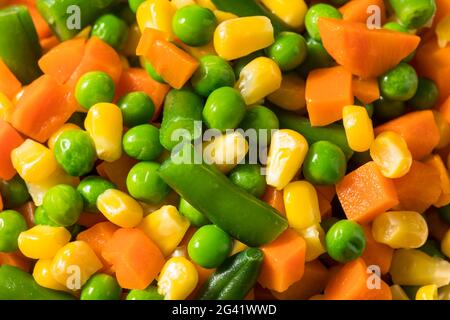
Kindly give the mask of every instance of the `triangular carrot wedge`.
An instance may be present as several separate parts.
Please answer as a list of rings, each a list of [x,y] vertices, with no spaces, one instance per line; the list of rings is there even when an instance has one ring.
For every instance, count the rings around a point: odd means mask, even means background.
[[[377,77],[396,66],[402,60],[417,48],[420,41],[420,37],[403,33],[388,30],[380,29],[369,30],[364,23],[353,22],[341,20],[325,18],[320,18],[318,24],[323,44],[328,53],[341,65],[348,69],[352,74],[357,75],[363,78]]]

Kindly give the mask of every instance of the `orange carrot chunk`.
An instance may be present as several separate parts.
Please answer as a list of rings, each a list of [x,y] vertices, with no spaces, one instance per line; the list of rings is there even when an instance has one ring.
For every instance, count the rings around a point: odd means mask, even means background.
[[[165,84],[160,83],[154,80],[149,76],[145,70],[138,68],[128,68],[130,69],[123,70],[116,92],[117,99],[130,92],[137,91],[142,91],[148,94],[152,100],[155,106],[155,111],[153,116],[153,120],[157,119],[160,113],[163,102],[167,93],[170,89],[170,86]]]
[[[8,67],[3,61],[0,57],[0,92],[1,92],[7,96],[8,98],[13,99],[16,94],[20,91],[22,86],[20,82]]]
[[[46,74],[51,75],[60,83],[65,83],[71,76],[82,60],[86,45],[86,40],[82,38],[75,38],[61,43],[42,56],[38,63],[42,71]]]
[[[283,196],[283,191],[270,186],[267,186],[264,194],[262,198],[263,200],[274,208],[278,210],[278,211],[282,216],[286,215]]]
[[[184,85],[194,73],[198,66],[198,61],[174,44],[165,39],[165,36],[160,31],[150,28],[146,28],[142,35],[136,51],[137,55],[145,57],[152,65],[157,73],[172,87],[178,89],[182,88]]]
[[[128,192],[126,185],[126,179],[130,170],[138,161],[124,154],[116,161],[112,162],[108,162],[104,161],[96,167],[96,169],[100,176],[106,178],[117,186],[121,191]]]
[[[0,265],[8,265],[17,267],[21,269],[26,272],[29,272],[31,268],[32,264],[31,265],[31,260],[22,255],[20,251],[16,251],[18,252],[5,253],[7,252],[0,252]]]
[[[340,66],[336,67],[317,69],[310,72],[307,79],[305,97],[306,95],[307,108],[312,126],[323,126],[342,119],[342,110],[344,106],[353,104],[354,100],[352,89],[352,74]],[[326,94],[323,92],[326,87]]]
[[[438,200],[441,194],[440,177],[439,171],[435,168],[429,165],[414,160],[408,173],[403,177],[393,180],[399,201],[398,209],[422,213]]]
[[[384,244],[375,241],[372,235],[371,226],[367,225],[362,225],[366,240],[366,246],[364,251],[361,257],[365,262],[368,266],[375,265],[379,267],[381,274],[385,274],[389,271],[391,263],[394,250],[390,247]]]
[[[421,111],[412,112],[395,119],[375,128],[375,135],[385,131],[393,131],[401,135],[405,140],[414,159],[419,160],[423,159],[425,156],[429,155],[439,142],[440,138],[440,134],[434,118],[433,112],[429,110]]]
[[[345,264],[337,273],[332,276],[325,289],[325,298],[328,300],[391,300],[392,298],[389,288],[380,278],[370,282],[369,276],[376,278],[368,269],[366,264],[362,258],[359,258],[351,262]]]
[[[304,273],[306,246],[305,240],[292,229],[288,229],[275,240],[270,243],[263,246],[261,248],[264,253],[264,259],[258,281],[263,287],[280,292],[285,291],[294,283],[302,278]]]
[[[435,154],[436,155],[432,155],[424,161],[424,163],[433,167],[439,172],[440,179],[441,193],[438,199],[433,205],[436,207],[441,207],[446,205],[450,203],[450,176],[448,171],[442,159],[439,155]]]
[[[110,267],[111,264],[103,258],[102,253],[107,243],[113,236],[113,235],[119,228],[111,222],[107,221],[108,222],[101,222],[94,225],[88,229],[81,232],[77,235],[77,240],[85,241],[92,249],[102,262],[106,269]],[[94,216],[95,214],[89,214]]]
[[[353,93],[355,97],[365,104],[369,104],[379,99],[380,95],[379,87],[377,78],[362,79],[357,77],[353,79],[352,86]]]
[[[95,71],[102,71],[108,74],[113,80],[116,85],[118,84],[122,71],[122,65],[119,56],[115,50],[107,44],[98,38],[94,36],[87,41],[83,56],[80,62],[68,80],[67,84],[73,89],[81,76],[88,72]]]
[[[54,77],[47,75],[43,75],[25,88],[23,95],[18,100],[12,119],[12,124],[16,129],[29,137],[42,143],[46,141],[51,135],[67,121],[76,109],[76,104],[74,99],[69,93],[68,88],[64,85],[58,83]]]
[[[1,193],[0,195],[0,211],[4,210],[3,209],[3,201]]]
[[[106,244],[101,254],[108,262],[113,264],[118,282],[121,287],[127,289],[146,289],[156,277],[161,270],[165,262],[164,258],[158,246],[139,229],[135,228],[122,228],[117,230]]]
[[[327,18],[320,18],[318,24],[323,45],[327,51],[338,63],[346,68],[353,74],[364,78],[377,77],[383,74],[394,67],[402,60],[417,48],[420,41],[420,37],[413,35],[382,29],[369,30],[365,23],[354,22]]]
[[[376,6],[377,10],[380,10],[381,17],[381,23],[384,24],[386,20],[386,13],[385,6],[383,0],[351,0],[344,5],[339,8],[344,20],[348,21],[355,22],[365,23],[370,22],[370,18],[374,13],[372,7]]]
[[[309,298],[314,295],[319,294],[323,291],[328,281],[329,275],[327,268],[318,260],[314,260],[305,264],[305,268],[304,275],[300,280],[294,283],[285,291],[280,293],[281,292],[272,291],[272,293],[277,299],[282,300],[305,300]]]
[[[20,134],[8,123],[0,119],[0,178],[6,180],[10,180],[16,173],[11,161],[11,151],[21,145],[24,141]]]
[[[441,105],[439,108],[439,111],[447,122],[450,123],[450,95]]]
[[[353,220],[359,223],[367,223],[373,220],[376,216],[397,205],[399,202],[393,181],[383,176],[375,163],[371,161],[358,168],[344,177],[336,186],[336,191],[341,204],[348,219]]]

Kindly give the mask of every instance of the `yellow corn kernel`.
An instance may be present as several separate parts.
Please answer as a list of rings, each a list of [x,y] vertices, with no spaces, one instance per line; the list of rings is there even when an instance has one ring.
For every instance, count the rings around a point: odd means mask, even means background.
[[[297,233],[298,233],[302,236],[306,243],[306,252],[305,261],[307,262],[312,261],[318,258],[322,254],[326,252],[325,245],[324,247],[325,239],[325,233],[320,224],[318,223],[304,229],[296,229]]]
[[[318,201],[317,193],[313,185],[306,181],[296,181],[290,183],[284,188],[283,195],[286,216],[290,227],[297,229],[304,229],[312,226],[315,224],[320,223],[321,219]]]
[[[294,73],[290,73],[283,76],[280,88],[268,96],[267,99],[281,108],[292,111],[297,111],[304,110],[306,106],[305,92],[305,88],[306,84],[304,79]]]
[[[99,159],[109,162],[113,162],[119,159],[122,154],[122,137],[123,125],[122,112],[116,105],[109,103],[98,103],[90,108],[85,119],[85,127],[87,132],[89,133],[95,144],[97,155]]]
[[[26,182],[27,187],[28,191],[32,198],[35,205],[38,206],[42,205],[43,199],[47,191],[51,188],[57,185],[62,184],[66,184],[71,185],[75,187],[79,184],[79,177],[73,177],[67,174],[62,168],[58,167],[51,175],[44,180],[36,183]]]
[[[165,264],[159,276],[158,283],[158,293],[164,296],[165,300],[184,300],[195,288],[198,282],[198,273],[192,262],[183,257],[171,257]]]
[[[56,160],[52,151],[43,145],[30,139],[27,139],[18,147],[11,152],[11,158],[12,164],[24,181],[33,183],[42,181],[48,178],[58,167]]]
[[[388,178],[400,178],[408,173],[412,164],[412,156],[404,139],[398,133],[391,131],[385,131],[378,135],[373,142],[370,148],[370,153],[371,157],[377,165],[384,176]]]
[[[162,31],[166,32],[170,36],[172,36],[172,19],[175,12],[175,8],[169,0],[147,0],[141,4],[138,8],[136,13],[136,17],[139,28],[142,33],[145,28],[153,28]]]
[[[38,225],[21,233],[18,238],[18,245],[21,252],[27,257],[34,259],[49,259],[53,258],[57,251],[70,241],[71,235],[67,229],[63,227],[56,227],[44,225]]]
[[[78,126],[74,124],[70,123],[65,123],[61,128],[54,132],[47,142],[48,148],[51,150],[53,150],[56,142],[62,133],[73,130],[80,130],[82,129]]]
[[[81,38],[88,39],[90,36],[92,28],[92,26],[88,25],[90,26],[87,26],[78,33],[75,37],[76,38]]]
[[[13,103],[4,93],[0,92],[0,119],[1,119],[7,122],[10,122],[12,118],[12,115],[14,111],[15,107]]]
[[[97,206],[99,210],[108,220],[117,225],[124,228],[131,228],[137,226],[141,221],[143,217],[143,209],[137,201],[125,193],[115,189],[109,189],[102,193],[97,200]]]
[[[244,159],[248,151],[248,143],[244,136],[237,131],[232,131],[234,132],[217,137],[210,142],[205,142],[203,150],[203,158],[206,163],[215,165],[222,173],[227,173],[233,169],[238,163]]]
[[[81,288],[92,275],[103,267],[102,263],[88,244],[83,241],[75,241],[67,244],[57,252],[52,261],[51,268],[51,272],[56,281],[65,286],[71,290],[77,290]]]
[[[293,29],[301,30],[304,26],[305,16],[308,9],[306,3],[302,0],[261,0],[264,6],[270,10],[274,14],[278,17],[286,24]]]
[[[214,35],[214,47],[219,56],[227,60],[233,60],[247,55],[258,50],[268,47],[274,42],[274,31],[270,19],[263,16],[252,16],[250,17],[244,17],[227,20],[219,24],[216,29]]]
[[[438,24],[436,27],[435,31],[438,39],[438,43],[441,48],[447,47],[446,46],[449,41],[450,43],[450,14],[447,14]]]
[[[437,257],[432,257],[419,250],[409,249],[400,249],[394,251],[390,272],[392,279],[395,284],[402,285],[421,286],[433,284],[439,287],[447,285],[450,283],[450,263],[447,261]]]
[[[167,205],[162,207],[158,210],[150,214],[143,219],[139,226],[146,234],[150,238],[157,244],[164,256],[170,255],[180,243],[188,229],[190,225],[189,221],[178,212],[177,208],[171,205]]]
[[[231,252],[229,256],[233,256],[235,254],[243,251],[248,248],[248,246],[241,242],[237,240],[234,240],[233,245],[233,247]]]
[[[383,243],[395,249],[401,248],[408,249],[421,247],[425,242],[428,236],[428,227],[426,221],[421,214],[413,211],[389,211],[381,214],[374,219],[372,226],[372,235],[377,242]]]
[[[217,10],[216,6],[213,4],[212,0],[196,0],[197,4],[203,7],[210,9],[212,11]]]
[[[238,16],[232,13],[219,10],[214,10],[213,12],[219,24],[225,21],[238,18]]]
[[[173,6],[177,9],[179,9],[186,6],[195,4],[197,3],[193,0],[172,0],[171,2]]]
[[[281,71],[279,67],[273,60],[266,57],[258,57],[249,63],[241,70],[239,79],[235,86],[240,92],[244,99],[247,105],[255,104],[256,103],[280,88],[282,79]]]
[[[134,23],[130,26],[127,39],[124,46],[123,45],[122,53],[127,57],[136,55],[136,49],[140,39],[141,35],[141,33],[139,27],[137,24],[138,23]]]
[[[438,294],[438,298],[439,300],[450,301],[450,285],[447,285],[440,288],[439,289]]]
[[[449,145],[450,143],[450,124],[447,122],[439,111],[433,110],[434,117],[439,131],[440,133],[440,139],[438,144],[436,147],[437,149],[441,149]]]
[[[179,45],[187,52],[192,56],[198,59],[208,55],[217,55],[214,48],[213,42],[210,42],[204,46],[196,47],[189,46],[184,43],[178,41],[177,45]]]
[[[41,259],[36,262],[34,267],[33,274],[34,279],[40,286],[51,289],[61,291],[70,291],[66,286],[61,284],[55,280],[51,272],[52,259]]]
[[[430,285],[422,286],[417,292],[415,298],[415,300],[438,300],[438,291],[437,286],[433,284],[434,285]]]
[[[278,190],[283,189],[294,177],[301,167],[309,148],[307,141],[301,134],[289,129],[283,129],[275,132],[272,136],[267,162],[266,180],[267,184],[274,187]]]
[[[360,152],[368,151],[374,139],[374,133],[372,123],[367,111],[364,107],[351,105],[352,106],[345,106],[343,109],[343,123],[346,135],[350,147],[353,151]]]
[[[391,296],[392,294],[392,300],[410,300],[406,293],[404,291],[401,286],[395,284],[395,285],[390,286]]]
[[[448,229],[444,237],[441,242],[441,250],[443,254],[449,258],[450,258],[450,229]]]

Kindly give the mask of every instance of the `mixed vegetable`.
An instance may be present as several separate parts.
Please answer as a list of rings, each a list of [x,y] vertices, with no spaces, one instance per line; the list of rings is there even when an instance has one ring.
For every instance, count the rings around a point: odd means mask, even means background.
[[[126,0],[0,0],[0,237],[0,299],[163,300],[203,299],[358,300],[450,300],[450,2],[446,0]]]

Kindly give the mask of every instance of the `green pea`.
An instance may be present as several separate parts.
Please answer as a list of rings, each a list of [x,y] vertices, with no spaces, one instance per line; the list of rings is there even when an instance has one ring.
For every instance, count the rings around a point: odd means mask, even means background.
[[[444,220],[449,226],[450,224],[450,204],[447,205],[439,208],[438,207],[438,211],[439,215],[443,221]]]
[[[198,5],[188,5],[177,10],[172,21],[172,28],[175,35],[183,42],[191,46],[200,46],[205,45],[211,41],[217,24],[217,19],[212,11]]]
[[[179,209],[180,214],[181,214],[187,218],[193,226],[197,227],[201,227],[208,224],[212,224],[209,220],[205,215],[195,208],[190,204],[183,198],[181,198],[180,201],[178,209]]]
[[[305,78],[307,77],[308,73],[312,70],[319,68],[331,67],[335,64],[334,60],[328,53],[321,42],[313,39],[312,37],[307,37],[306,40],[307,49],[307,53],[306,58],[299,68],[300,74]]]
[[[406,63],[401,62],[397,67],[392,69],[380,77],[379,80],[380,90],[383,97],[393,100],[400,101],[405,101],[411,99],[415,94],[417,90],[418,86],[418,77],[416,72],[413,67]]]
[[[148,203],[155,204],[161,203],[166,196],[170,193],[171,189],[159,176],[158,171],[160,164],[155,162],[141,162],[132,167],[128,174],[126,182],[127,188],[131,196],[137,199]]]
[[[205,225],[197,230],[192,237],[188,244],[188,253],[190,258],[199,265],[205,268],[215,268],[221,265],[228,256],[232,249],[232,239],[228,234],[215,225]]]
[[[82,289],[81,292],[80,300],[119,300],[122,294],[122,290],[115,278],[107,274],[96,274],[91,276]]]
[[[94,166],[96,158],[96,151],[94,142],[87,132],[80,130],[70,130],[62,133],[56,141],[54,148],[54,154],[57,161],[68,174],[72,176],[81,176],[90,172]]]
[[[75,188],[69,185],[60,184],[49,189],[45,195],[43,201],[43,207],[49,218],[53,222],[61,226],[70,226],[76,223],[83,209],[83,200],[81,196]]]
[[[266,182],[265,178],[261,173],[261,167],[257,164],[240,164],[233,169],[229,175],[229,179],[236,185],[240,187],[248,192],[258,198],[263,195],[266,187]]]
[[[138,125],[149,123],[155,111],[155,107],[153,102],[151,98],[144,92],[140,91],[132,92],[124,96],[118,101],[118,105],[122,112],[124,126],[130,128],[134,127]]]
[[[346,173],[346,159],[344,154],[340,148],[331,142],[325,141],[319,141],[312,144],[305,158],[303,165],[303,175],[310,183],[321,185],[332,185],[340,181]]]
[[[417,29],[422,27],[426,25],[432,18],[436,11],[436,5],[435,0],[390,0],[389,2],[395,13],[397,17],[400,21],[402,25],[409,29]]]
[[[320,42],[321,38],[318,26],[318,21],[320,17],[329,18],[342,19],[342,15],[339,10],[328,4],[320,3],[310,7],[307,12],[305,18],[305,23],[306,29],[309,35],[316,40]]]
[[[115,93],[115,85],[112,79],[109,75],[104,72],[96,71],[85,73],[78,81],[75,90],[75,96],[78,103],[86,109],[90,109],[94,105],[101,102],[107,102],[109,103],[113,101]]]
[[[266,55],[277,63],[282,71],[290,71],[296,68],[301,65],[304,61],[306,57],[307,53],[307,45],[305,39],[301,35],[294,32],[281,32],[277,37],[275,41],[272,45],[265,49]]]
[[[191,80],[191,83],[196,93],[202,96],[207,97],[215,90],[222,87],[233,87],[236,81],[233,69],[228,62],[219,56],[212,55],[208,55],[200,58],[200,64],[197,70],[194,74]]]
[[[36,208],[34,215],[34,224],[37,225],[42,225],[55,226],[55,227],[60,225],[55,223],[49,219],[48,215],[43,207],[44,206],[40,206]]]
[[[256,141],[262,145],[269,145],[271,140],[272,131],[278,129],[279,129],[279,121],[276,115],[273,111],[266,107],[257,105],[248,108],[243,119],[238,126],[244,130],[252,129],[256,130]]]
[[[146,1],[144,0],[128,0],[129,6],[131,10],[135,13],[136,13],[139,6],[144,2]]]
[[[354,260],[361,256],[365,248],[366,241],[363,229],[358,223],[345,219],[343,219],[333,225],[326,234],[326,239],[325,239],[327,251],[331,258],[339,262],[344,263]]]
[[[21,232],[26,231],[27,229],[27,225],[25,220],[23,216],[19,212],[12,210],[7,210],[0,213],[0,252],[12,252],[18,250],[18,245],[17,240]]]
[[[402,101],[394,101],[380,96],[379,100],[374,102],[374,114],[377,119],[384,121],[390,120],[398,117],[406,113],[406,104]]]
[[[127,38],[128,34],[128,27],[125,21],[112,14],[106,14],[99,17],[95,22],[92,29],[91,36],[95,36],[99,38],[117,50],[120,50],[123,46]]]
[[[126,300],[164,300],[164,296],[158,293],[158,289],[154,286],[150,286],[144,290],[133,289],[129,291],[127,295]]]
[[[418,88],[415,95],[412,99],[408,101],[408,105],[417,110],[431,109],[436,103],[439,97],[439,91],[435,83],[431,80],[424,78],[420,77],[418,81]]]
[[[249,63],[255,59],[259,57],[260,57],[264,56],[264,52],[262,50],[258,50],[246,56],[242,57],[238,59],[234,62],[234,69],[235,77],[238,78],[239,78],[241,70]]]
[[[323,219],[321,223],[320,223],[325,233],[328,232],[328,231],[333,225],[339,221],[339,219],[335,217],[329,217],[324,219]]]
[[[26,185],[22,178],[18,175],[15,175],[12,179],[8,180],[4,180],[0,179],[0,193],[2,196],[4,207],[8,209],[18,208],[24,204],[31,198]]]
[[[165,81],[159,73],[157,73],[153,66],[149,61],[145,61],[144,67],[148,74],[151,76],[153,80],[157,81],[157,82],[165,84],[166,83]]]
[[[212,92],[208,98],[202,113],[204,121],[208,128],[217,129],[223,132],[228,129],[233,129],[237,127],[245,115],[246,109],[245,101],[239,92],[233,88],[227,87],[222,87]]]
[[[423,252],[427,254],[432,257],[437,257],[442,259],[446,259],[445,255],[440,251],[439,245],[435,240],[429,239],[425,242],[425,244],[419,248],[418,249]]]
[[[163,152],[163,148],[160,142],[159,137],[159,129],[152,125],[148,124],[144,124],[142,125],[136,126],[127,131],[123,137],[123,148],[126,154],[133,158],[140,160],[146,161],[150,161],[156,159]]]
[[[104,192],[109,189],[114,189],[117,187],[113,183],[101,177],[97,176],[89,176],[84,178],[77,187],[77,190],[80,194],[83,200],[84,204],[84,209],[89,212],[95,213],[99,212],[96,203],[99,196]]]

